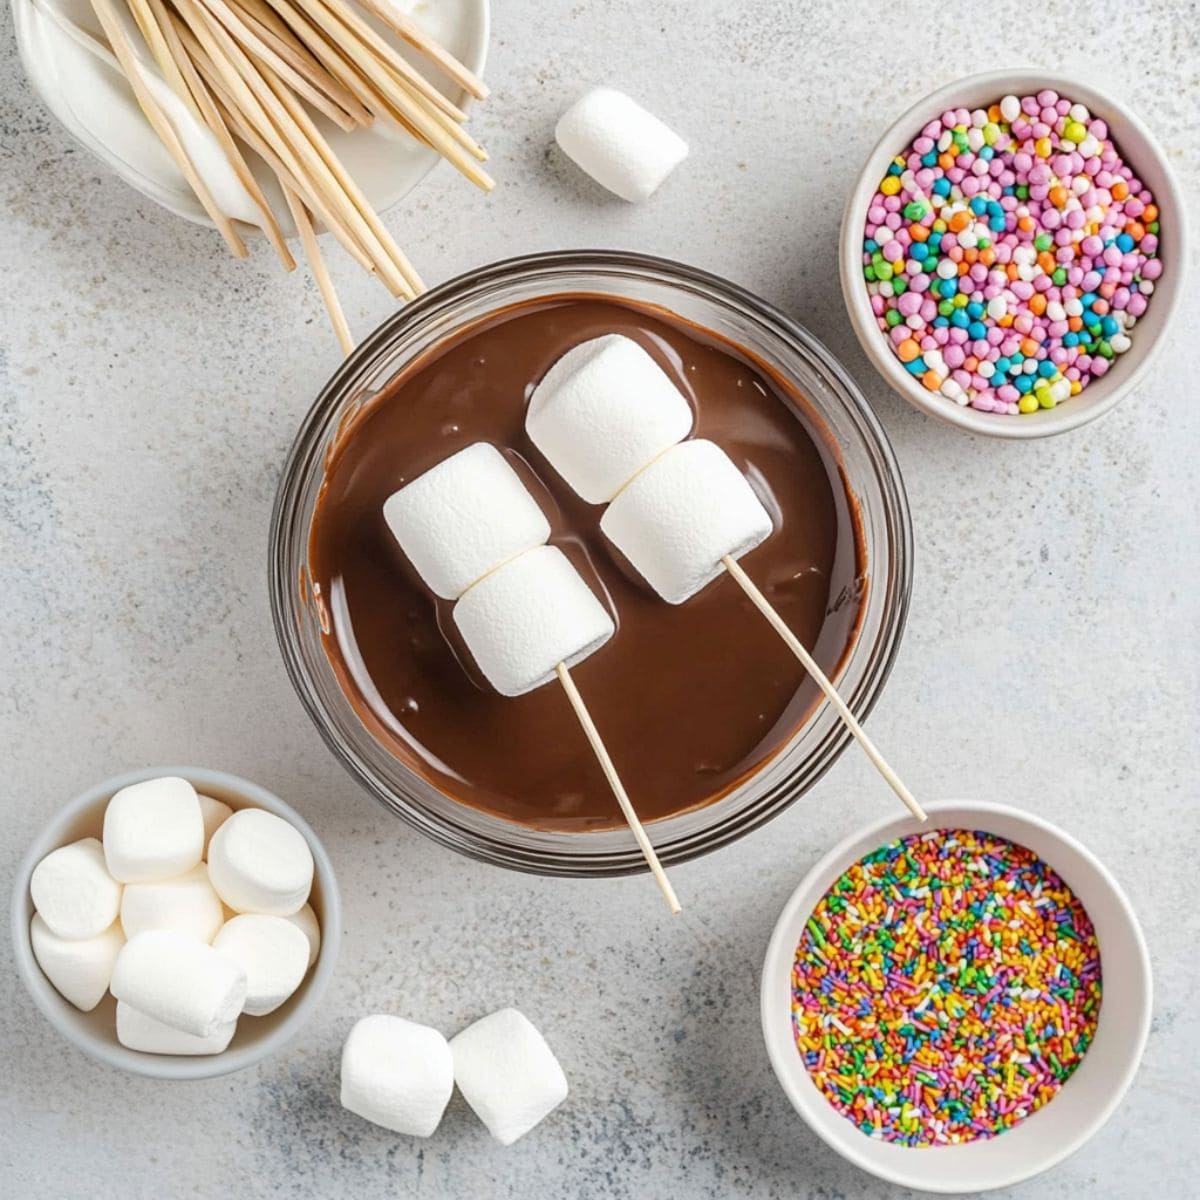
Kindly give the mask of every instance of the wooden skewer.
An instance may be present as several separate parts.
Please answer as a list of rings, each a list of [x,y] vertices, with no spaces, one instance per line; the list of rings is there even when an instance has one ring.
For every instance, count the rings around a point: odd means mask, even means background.
[[[372,112],[321,64],[302,43],[293,37],[279,33],[280,28],[290,34],[287,25],[266,5],[252,11],[249,1],[227,0],[228,4],[255,33],[298,72],[306,76],[312,84],[325,92],[357,125],[368,126],[374,121]],[[268,14],[272,19],[269,23],[260,13]]]
[[[219,141],[239,179],[261,214],[261,228],[287,272],[294,270],[296,265],[274,213],[234,139],[211,94],[182,40],[173,15],[166,8],[164,0],[140,0],[145,4],[157,25],[180,80],[190,96],[200,119],[207,124]]]
[[[725,568],[805,668],[878,771],[914,817],[921,821],[926,821],[926,814],[908,789],[885,760],[845,702],[810,653],[793,633],[754,582],[731,556],[726,555],[721,559]]]
[[[166,82],[186,105],[197,120],[203,120],[203,116],[187,85],[177,61],[172,53],[164,30],[147,0],[127,0],[128,6]]]
[[[236,257],[247,257],[248,251],[226,214],[222,212],[202,178],[195,169],[173,127],[144,81],[136,55],[112,0],[90,0],[113,50],[145,116],[179,167],[189,185]]]
[[[652,845],[631,803],[606,747],[576,686],[565,664],[559,662],[555,670],[578,720],[640,849],[672,913],[680,913],[681,906]]]
[[[248,54],[258,58],[260,68],[269,67],[287,83],[297,95],[301,96],[346,132],[354,130],[360,123],[263,40],[224,0],[199,0],[240,44]]]
[[[486,99],[489,93],[487,86],[478,77],[386,0],[362,0],[363,5],[410,44],[439,66],[445,73],[471,95],[480,100]]]
[[[343,354],[348,355],[353,351],[355,343],[345,318],[344,312],[321,253],[309,215],[301,200],[291,188],[285,187],[284,194],[305,251]]]

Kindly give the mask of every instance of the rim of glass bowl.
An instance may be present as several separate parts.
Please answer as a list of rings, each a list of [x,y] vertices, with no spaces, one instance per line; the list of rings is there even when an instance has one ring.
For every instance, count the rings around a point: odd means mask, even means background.
[[[298,696],[328,746],[356,780],[386,808],[438,843],[478,860],[533,873],[563,876],[613,876],[647,869],[627,829],[567,833],[539,830],[498,818],[447,796],[389,753],[359,720],[332,673],[306,595],[309,527],[329,442],[343,422],[415,356],[501,305],[551,294],[605,294],[671,307],[668,296],[639,294],[637,285],[719,311],[768,343],[746,347],[795,384],[834,437],[845,462],[846,481],[862,511],[870,588],[862,627],[840,679],[848,703],[861,720],[869,713],[890,673],[906,622],[911,589],[913,545],[909,507],[898,465],[884,430],[848,373],[803,326],[744,289],[708,272],[666,259],[621,251],[575,250],[521,256],[475,269],[434,288],[390,317],[358,346],[323,388],[302,422],[285,463],[271,518],[269,587],[273,621],[286,668]],[[783,749],[734,790],[708,805],[655,822],[651,829],[661,860],[668,865],[687,861],[746,835],[786,809],[822,777],[852,740],[827,703],[821,703]]]

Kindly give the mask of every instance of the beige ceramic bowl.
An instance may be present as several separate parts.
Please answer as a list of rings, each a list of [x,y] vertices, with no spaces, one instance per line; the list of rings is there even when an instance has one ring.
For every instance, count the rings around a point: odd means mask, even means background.
[[[1138,117],[1116,98],[1086,83],[1032,68],[979,74],[948,84],[919,101],[886,130],[868,157],[845,209],[840,234],[839,265],[842,289],[851,324],[867,356],[886,382],[919,410],[969,432],[1016,439],[1040,437],[1072,430],[1108,412],[1145,379],[1183,294],[1188,248],[1185,203],[1162,149]],[[1082,393],[1049,410],[1017,416],[999,415],[962,407],[942,395],[929,392],[905,370],[875,322],[862,274],[862,234],[870,201],[892,158],[918,134],[923,126],[948,109],[985,107],[1007,94],[1026,95],[1047,88],[1086,105],[1093,114],[1105,120],[1118,149],[1155,196],[1160,213],[1159,255],[1165,265],[1146,310],[1131,333],[1132,345],[1103,377],[1093,380]]]
[[[55,1029],[87,1054],[104,1063],[140,1075],[167,1080],[204,1079],[236,1071],[258,1062],[281,1048],[308,1021],[333,975],[340,941],[341,917],[338,889],[329,857],[309,825],[286,803],[256,784],[220,771],[172,766],[132,772],[106,781],[86,791],[64,807],[35,839],[17,870],[12,909],[12,933],[17,970],[34,1001]],[[115,1001],[110,994],[90,1013],[80,1012],[57,992],[37,965],[30,943],[30,923],[34,912],[28,884],[35,865],[51,850],[83,837],[101,835],[104,811],[110,798],[124,786],[167,775],[187,778],[199,791],[237,808],[260,807],[287,820],[304,835],[313,853],[315,868],[310,901],[322,929],[319,955],[296,993],[276,1011],[264,1017],[243,1017],[228,1048],[218,1055],[192,1057],[148,1054],[126,1048],[117,1041],[115,1029]]]

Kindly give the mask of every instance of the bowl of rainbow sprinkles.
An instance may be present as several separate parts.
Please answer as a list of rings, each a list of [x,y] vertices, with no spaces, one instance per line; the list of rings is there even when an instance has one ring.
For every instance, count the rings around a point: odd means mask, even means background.
[[[889,385],[920,410],[968,431],[1024,439],[1067,431],[1108,412],[1140,383],[1181,298],[1187,246],[1184,207],[1167,158],[1140,120],[1119,101],[1085,84],[1031,70],[982,74],[952,83],[920,101],[886,131],[870,155],[846,207],[841,231],[840,274],[847,310],[864,352]]]

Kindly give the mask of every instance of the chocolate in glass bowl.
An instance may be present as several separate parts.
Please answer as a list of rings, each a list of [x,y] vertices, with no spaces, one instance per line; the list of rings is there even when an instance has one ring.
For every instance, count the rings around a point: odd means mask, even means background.
[[[329,655],[327,647],[339,594],[313,578],[312,522],[344,446],[396,381],[421,368],[468,331],[512,306],[581,294],[663,317],[695,336],[736,352],[788,402],[795,404],[818,449],[831,455],[858,527],[856,545],[870,585],[857,594],[858,624],[838,677],[839,690],[860,720],[866,718],[888,678],[904,628],[912,584],[912,529],[904,487],[888,438],[850,376],[810,333],[772,305],[707,271],[630,252],[585,250],[544,253],[488,264],[442,284],[399,310],[363,340],[323,387],[301,424],[288,455],[272,513],[269,554],[271,609],[284,666],[312,723],[349,774],[390,812],[432,840],[482,862],[548,875],[586,877],[627,874],[646,870],[641,853],[612,808],[605,826],[540,827],[459,798],[453,772],[429,773],[398,725],[387,742],[377,733],[379,721],[361,700],[363,677],[348,687],[346,672],[360,655]],[[654,821],[652,836],[661,861],[681,863],[745,836],[796,802],[833,764],[852,739],[829,705],[799,700],[810,711],[777,753],[761,759],[718,797]],[[562,485],[530,447],[526,463],[514,448],[505,451],[530,485],[541,475],[557,498]],[[569,752],[578,769],[570,785],[600,794],[600,775],[588,776],[589,751],[573,730]],[[740,648],[723,630],[720,639],[694,652],[694,667]],[[636,719],[652,685],[640,671],[636,691],[622,705]],[[674,609],[645,593],[660,619],[678,619],[707,594]],[[579,547],[564,546],[599,594],[602,587]],[[385,560],[401,582],[408,565],[391,544]],[[387,615],[391,636],[401,635],[407,615],[398,605]],[[767,543],[743,559],[750,574],[769,587],[754,565]],[[543,733],[540,744],[551,757],[564,751]],[[823,664],[832,668],[838,652],[816,647]],[[555,518],[573,502],[567,492],[548,515]],[[771,665],[779,668],[790,655],[779,642]]]
[[[348,702],[381,746],[444,794],[479,810],[538,829],[572,832],[620,827],[623,819],[560,688],[551,684],[512,700],[492,691],[476,669],[451,620],[452,602],[435,599],[396,546],[381,515],[389,494],[461,448],[480,440],[499,446],[547,513],[552,537],[614,614],[618,634],[573,672],[643,821],[655,821],[709,804],[746,780],[787,745],[821,699],[814,684],[733,581],[724,576],[682,606],[666,605],[598,532],[602,506],[583,503],[532,445],[524,431],[525,407],[533,387],[562,354],[585,339],[616,332],[640,342],[688,398],[697,417],[693,434],[714,441],[744,470],[773,516],[775,532],[742,563],[829,675],[836,675],[857,639],[868,592],[862,520],[832,434],[801,394],[747,350],[660,307],[597,294],[559,293],[500,307],[432,346],[408,364],[340,428],[328,454],[310,528],[308,558],[311,586],[321,608],[324,651]]]

